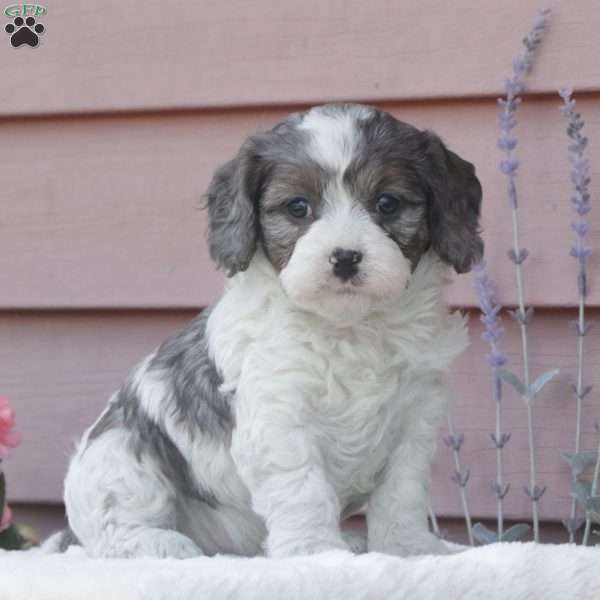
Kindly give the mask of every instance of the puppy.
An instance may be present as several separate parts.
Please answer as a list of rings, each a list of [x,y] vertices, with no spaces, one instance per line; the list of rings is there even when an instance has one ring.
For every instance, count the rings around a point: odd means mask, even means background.
[[[140,363],[82,439],[71,462],[65,482],[65,500],[70,528],[90,555],[101,557],[186,557],[224,553],[278,557],[344,549],[376,551],[400,555],[445,552],[443,544],[427,530],[429,472],[438,423],[445,412],[445,372],[468,342],[462,316],[448,314],[439,296],[450,266],[463,274],[482,256],[483,244],[478,234],[481,188],[472,165],[453,153],[432,133],[419,130],[376,108],[348,104],[323,106],[291,115],[271,130],[248,138],[235,158],[217,170],[207,192],[211,258],[230,276],[222,299]],[[340,521],[367,504],[368,535],[365,540],[341,532]]]

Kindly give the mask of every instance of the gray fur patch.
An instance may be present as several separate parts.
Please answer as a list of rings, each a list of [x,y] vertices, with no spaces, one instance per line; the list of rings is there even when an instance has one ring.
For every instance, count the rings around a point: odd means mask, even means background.
[[[323,193],[327,184],[334,176],[311,158],[305,151],[300,143],[305,141],[303,134],[295,146],[281,145],[271,149],[269,160],[273,160],[270,170],[270,175],[259,203],[261,243],[265,253],[277,270],[283,269],[289,261],[298,240],[307,231],[314,220],[320,217],[323,207]],[[311,207],[312,218],[296,219],[287,211],[287,203],[291,198],[305,198]]]
[[[168,339],[161,345],[148,366],[148,371],[160,371],[160,379],[168,382],[172,390],[170,400],[173,410],[173,415],[181,426],[188,427],[193,434],[196,428],[201,434],[225,440],[230,436],[233,425],[233,417],[231,409],[231,395],[223,395],[219,389],[222,379],[209,356],[206,335],[206,325],[210,310],[205,310],[188,325],[184,330]]]
[[[116,404],[118,400],[118,395],[116,395],[111,398],[107,409],[96,422],[88,434],[88,443],[101,436],[105,432],[119,426],[123,426],[123,417],[122,412]]]
[[[387,113],[374,109],[368,116],[357,121],[356,126],[360,134],[353,159],[344,174],[344,181],[352,192],[354,197],[360,200],[375,222],[397,243],[405,257],[410,261],[414,269],[430,244],[427,217],[427,198],[426,189],[418,171],[419,156],[423,155],[425,146],[421,132],[415,128],[399,121]],[[385,218],[376,211],[375,206],[377,199],[383,194],[388,194],[400,200],[400,211],[390,218]]]
[[[82,545],[72,530],[68,525],[62,532],[60,539],[58,544],[57,551],[61,553],[66,552],[69,547],[73,545]]]
[[[397,218],[389,221],[378,220],[390,237],[395,240],[414,267],[421,256],[431,245],[443,261],[453,266],[458,273],[466,272],[483,255],[483,243],[479,235],[479,222],[481,198],[481,187],[472,165],[447,149],[438,137],[427,131],[421,131],[380,110],[374,110],[369,117],[357,121],[361,136],[356,157],[345,174],[345,179],[358,196],[372,199],[385,192],[390,193],[403,201],[403,207]]]
[[[219,168],[213,177],[206,195],[209,218],[208,244],[211,257],[229,276],[246,269],[255,251],[258,238],[258,224],[255,211],[256,179],[259,173],[252,154],[250,144],[246,143],[235,158]]]
[[[131,431],[132,437],[132,449],[139,461],[144,453],[153,458],[159,465],[164,475],[180,493],[204,502],[213,507],[218,506],[212,491],[200,489],[193,479],[188,462],[166,432],[141,409],[137,401],[124,398],[123,406],[125,427]]]
[[[269,131],[251,136],[245,141],[236,157],[217,170],[207,191],[207,204],[209,216],[209,244],[212,258],[231,275],[246,269],[259,242],[276,269],[280,270],[287,264],[298,238],[305,233],[309,224],[294,221],[285,210],[286,202],[295,196],[305,197],[316,212],[320,203],[323,189],[330,174],[310,157],[306,149],[311,135],[297,128],[303,113],[293,113]]]
[[[212,179],[206,194],[209,221],[208,236],[210,254],[219,267],[223,268],[228,276],[246,270],[255,252],[260,236],[260,229],[258,204],[274,164],[288,159],[297,160],[301,146],[298,142],[302,135],[294,126],[300,119],[299,114],[293,114],[269,131],[251,136],[242,145],[236,157],[217,169]]]
[[[171,391],[170,395],[164,398],[179,426],[187,428],[191,435],[207,435],[227,443],[233,426],[229,397],[220,393],[218,388],[222,381],[208,354],[205,332],[208,311],[204,311],[185,329],[162,344],[148,365],[147,372],[156,372],[158,377],[168,385]],[[181,493],[215,506],[217,502],[211,491],[198,489],[190,470],[190,465],[164,429],[147,415],[140,405],[137,389],[132,375],[111,400],[108,408],[89,432],[88,444],[110,429],[122,427],[131,432],[132,449],[138,460],[144,455],[151,456],[160,466],[164,474]]]

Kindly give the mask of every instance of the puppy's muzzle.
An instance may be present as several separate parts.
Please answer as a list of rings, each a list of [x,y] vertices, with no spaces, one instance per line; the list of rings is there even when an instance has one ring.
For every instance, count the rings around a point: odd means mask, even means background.
[[[361,252],[354,250],[336,248],[329,257],[329,261],[333,266],[333,272],[335,276],[345,282],[358,273],[358,265],[361,261],[363,257]]]

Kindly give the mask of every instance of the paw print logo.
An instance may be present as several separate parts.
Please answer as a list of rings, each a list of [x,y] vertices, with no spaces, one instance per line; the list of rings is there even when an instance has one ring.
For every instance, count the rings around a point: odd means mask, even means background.
[[[11,34],[10,41],[11,45],[16,48],[23,45],[28,45],[35,48],[39,42],[39,35],[45,31],[44,25],[36,22],[35,18],[31,16],[27,17],[24,21],[23,17],[17,16],[12,23],[7,24],[5,28],[6,33]]]

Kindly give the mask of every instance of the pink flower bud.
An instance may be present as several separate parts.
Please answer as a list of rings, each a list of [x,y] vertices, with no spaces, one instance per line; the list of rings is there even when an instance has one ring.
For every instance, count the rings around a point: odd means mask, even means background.
[[[4,396],[0,396],[0,459],[4,458],[7,454],[9,448],[13,448],[19,445],[21,441],[21,436],[18,432],[14,431],[15,421],[15,413]]]
[[[9,506],[5,504],[0,521],[0,532],[6,529],[11,526],[12,520],[12,512]]]

